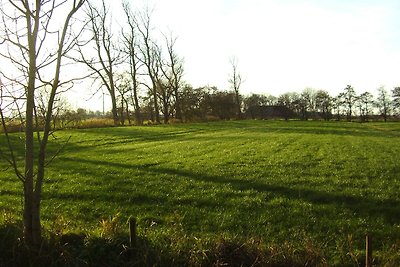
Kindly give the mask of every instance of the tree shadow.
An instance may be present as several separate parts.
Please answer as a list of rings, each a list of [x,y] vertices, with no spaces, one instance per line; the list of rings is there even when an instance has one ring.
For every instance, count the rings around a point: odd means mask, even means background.
[[[152,242],[143,236],[138,236],[133,247],[131,247],[128,235],[124,234],[116,234],[111,237],[101,237],[88,235],[84,233],[74,233],[58,234],[50,232],[44,237],[43,242],[39,250],[30,248],[24,245],[23,238],[22,224],[16,223],[0,224],[0,266],[9,267],[32,266],[30,267],[43,266],[108,266],[106,267],[119,266],[188,266],[190,259],[176,253],[162,243],[156,243]]]
[[[67,161],[82,162],[98,166],[103,165],[123,169],[130,169],[139,170],[158,175],[164,175],[166,174],[219,185],[229,185],[237,191],[252,190],[263,193],[272,193],[283,196],[289,199],[297,199],[309,202],[315,204],[331,205],[347,209],[358,215],[384,219],[390,223],[398,222],[400,218],[400,201],[392,199],[378,200],[366,197],[351,195],[347,195],[341,192],[336,193],[303,188],[294,188],[280,185],[263,183],[255,180],[230,178],[223,176],[215,176],[204,173],[197,173],[185,170],[181,170],[162,167],[155,164],[147,164],[143,165],[137,164],[128,164],[87,159],[63,158]]]

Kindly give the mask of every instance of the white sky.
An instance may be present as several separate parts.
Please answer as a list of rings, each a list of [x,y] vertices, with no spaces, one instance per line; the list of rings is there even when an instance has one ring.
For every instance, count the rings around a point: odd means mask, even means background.
[[[206,1],[161,0],[156,3],[155,18],[167,25],[179,36],[179,52],[185,57],[186,79],[195,86],[207,83],[223,88],[227,86],[227,78],[230,70],[229,57],[233,55],[239,59],[239,68],[246,80],[242,90],[278,93],[289,90],[301,90],[307,86],[331,90],[340,90],[350,83],[360,90],[374,89],[382,84],[390,85],[400,82],[397,74],[400,70],[400,1],[338,1],[305,0],[289,1],[276,0],[268,1],[247,0],[227,1],[204,0]]]
[[[231,70],[230,57],[235,56],[238,60],[238,68],[245,80],[241,89],[241,94],[258,93],[272,94],[276,96],[285,92],[294,91],[300,92],[307,87],[326,90],[334,96],[350,84],[360,93],[367,91],[374,93],[378,87],[384,86],[389,90],[400,84],[400,0],[201,0],[162,0],[132,1],[133,7],[147,5],[155,8],[152,18],[156,27],[163,32],[172,31],[177,37],[177,52],[185,59],[185,81],[195,87],[207,85],[216,86],[220,89],[229,89],[228,77]],[[121,1],[110,0],[118,9]],[[98,96],[91,101],[101,102]],[[97,109],[102,109],[98,102]]]

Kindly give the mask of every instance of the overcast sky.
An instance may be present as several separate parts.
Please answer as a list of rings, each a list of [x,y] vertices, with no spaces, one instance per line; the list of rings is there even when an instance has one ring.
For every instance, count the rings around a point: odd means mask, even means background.
[[[239,61],[239,68],[246,80],[242,87],[246,91],[278,93],[289,90],[302,90],[306,86],[330,90],[340,90],[350,83],[360,90],[370,90],[382,85],[392,86],[400,82],[400,1],[380,0],[373,1],[337,0],[208,0],[199,1],[176,0],[153,1],[155,8],[154,18],[160,28],[169,27],[178,37],[178,51],[185,57],[186,79],[197,86],[207,83],[223,88],[228,86],[227,81],[230,69],[229,57],[236,56]]]
[[[400,84],[400,0],[206,0],[160,0],[132,1],[133,7],[147,5],[154,8],[152,19],[158,29],[165,32],[172,31],[177,37],[177,52],[185,59],[185,80],[195,87],[207,85],[216,86],[221,89],[229,89],[228,77],[231,69],[229,58],[235,56],[238,60],[238,68],[245,80],[241,89],[242,94],[259,93],[278,95],[285,92],[294,91],[300,92],[307,87],[327,90],[334,96],[350,83],[358,93],[368,91],[374,93],[378,87],[384,86],[389,90]],[[113,0],[109,2],[119,6],[121,2]]]

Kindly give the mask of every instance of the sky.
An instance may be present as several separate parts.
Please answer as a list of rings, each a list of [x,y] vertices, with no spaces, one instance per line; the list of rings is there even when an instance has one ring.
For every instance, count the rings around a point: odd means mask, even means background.
[[[179,55],[184,58],[184,80],[193,87],[208,86],[215,86],[222,90],[230,90],[229,77],[232,73],[231,58],[236,57],[238,64],[238,70],[244,79],[239,92],[244,95],[252,93],[279,95],[286,92],[300,92],[306,88],[327,90],[333,97],[343,90],[348,84],[352,85],[358,94],[368,91],[374,94],[377,88],[383,86],[388,90],[400,85],[400,0],[200,0],[128,0],[132,5],[133,9],[142,10],[145,5],[154,10],[151,18],[154,26],[154,35],[171,32],[177,37],[176,50]],[[83,107],[102,111],[102,94],[91,95],[95,89],[90,82],[72,89],[67,97],[73,108]],[[107,0],[113,11],[113,17],[119,26],[125,22],[120,0]],[[110,101],[106,98],[106,110],[111,109]]]
[[[158,31],[171,32],[178,37],[176,45],[178,54],[184,58],[185,81],[195,87],[209,85],[224,90],[229,89],[228,79],[231,72],[230,58],[235,57],[238,62],[238,69],[244,80],[240,90],[242,94],[259,93],[277,95],[287,92],[300,92],[307,87],[326,90],[332,95],[337,95],[350,83],[358,93],[369,91],[374,94],[378,87],[383,86],[389,90],[400,85],[400,1],[396,0],[204,0],[159,0],[137,1],[131,0],[133,7],[141,8],[146,5],[154,9],[152,17],[154,25]],[[101,96],[97,95],[90,100],[95,109],[100,109]],[[117,13],[120,5],[120,1],[110,0]],[[74,105],[83,105],[81,101]]]

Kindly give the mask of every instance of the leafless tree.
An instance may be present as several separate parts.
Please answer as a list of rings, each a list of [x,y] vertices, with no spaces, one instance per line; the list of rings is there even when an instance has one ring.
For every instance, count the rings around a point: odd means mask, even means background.
[[[232,57],[230,60],[231,68],[232,66],[232,71],[231,75],[228,80],[231,85],[232,89],[234,90],[235,96],[236,106],[237,118],[241,119],[241,103],[239,90],[242,83],[242,77],[238,70],[238,61],[236,57]]]
[[[356,100],[356,94],[354,89],[351,85],[347,85],[342,95],[343,95],[343,102],[347,107],[347,120],[350,121],[352,120],[353,110],[354,105]]]
[[[123,74],[120,74],[116,82],[116,87],[118,94],[118,95],[117,99],[120,104],[119,109],[118,107],[120,121],[122,125],[125,125],[125,115],[128,120],[128,123],[131,124],[130,112],[129,107],[129,93],[133,93],[130,87],[131,86],[131,82],[128,76]]]
[[[112,107],[112,113],[115,126],[120,123],[117,110],[116,87],[116,66],[121,64],[121,54],[119,49],[114,41],[114,36],[113,34],[111,17],[109,8],[106,5],[105,0],[101,0],[99,7],[94,4],[95,1],[88,2],[86,11],[86,15],[88,19],[88,30],[91,34],[91,38],[87,41],[81,42],[77,45],[79,56],[75,61],[85,64],[93,73],[93,78],[101,80],[101,87],[105,87],[107,90],[111,99]]]
[[[167,52],[168,54],[167,59],[162,66],[164,76],[168,83],[168,87],[169,87],[173,95],[175,103],[174,102],[176,117],[178,120],[182,120],[182,115],[180,99],[180,93],[179,91],[181,87],[182,79],[184,71],[183,64],[183,59],[179,57],[176,51],[175,46],[177,38],[170,34],[168,37],[164,35],[167,48]]]
[[[23,223],[24,227],[24,239],[27,245],[36,247],[40,246],[42,237],[41,232],[40,207],[43,183],[45,175],[45,168],[55,157],[47,158],[47,146],[49,138],[52,132],[51,125],[55,99],[61,88],[65,88],[73,79],[62,81],[60,74],[65,56],[72,49],[75,42],[74,38],[80,33],[72,35],[70,26],[75,15],[85,2],[85,0],[75,0],[71,1],[61,0],[32,1],[24,0],[18,1],[10,0],[1,2],[0,10],[2,22],[0,33],[0,43],[4,44],[0,56],[11,65],[13,74],[8,73],[3,69],[1,73],[5,80],[15,83],[21,90],[23,96],[17,101],[23,101],[25,108],[23,115],[25,130],[25,148],[24,163],[20,163],[15,157],[14,148],[7,133],[7,125],[5,121],[5,115],[2,108],[1,115],[3,128],[8,141],[7,146],[8,152],[0,152],[12,166],[16,175],[23,185],[24,201]],[[50,87],[47,101],[43,128],[39,129],[35,117],[35,97],[40,87]],[[4,85],[2,85],[2,94],[4,91]]]
[[[151,34],[152,29],[151,20],[151,11],[148,9],[146,9],[138,15],[137,24],[137,28],[139,33],[141,37],[141,42],[139,46],[140,54],[141,54],[140,59],[147,71],[147,74],[150,79],[151,83],[148,87],[152,96],[152,100],[154,109],[156,123],[160,123],[159,105],[157,97],[157,89],[159,88],[159,84],[160,70],[159,66],[158,57],[159,49],[156,44],[152,39]]]
[[[156,67],[159,75],[155,76],[157,80],[157,96],[162,106],[163,119],[165,124],[169,122],[170,117],[172,116],[173,110],[173,97],[174,93],[173,76],[171,65],[165,58],[161,47],[156,44],[154,48],[156,53]]]
[[[387,122],[387,120],[390,114],[391,110],[391,103],[390,99],[389,94],[386,89],[382,86],[378,88],[378,98],[377,96],[376,106],[378,107],[380,114],[381,115],[382,115],[385,122]]]
[[[134,107],[135,117],[135,123],[141,126],[143,122],[139,101],[139,84],[140,86],[139,77],[140,73],[139,72],[141,65],[139,58],[139,40],[137,24],[137,19],[128,2],[127,1],[123,3],[123,8],[127,21],[127,29],[122,29],[122,40],[124,48],[123,52],[129,60],[129,72],[131,80],[131,99]]]

